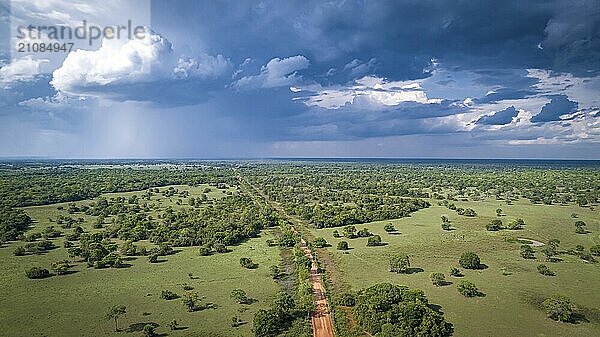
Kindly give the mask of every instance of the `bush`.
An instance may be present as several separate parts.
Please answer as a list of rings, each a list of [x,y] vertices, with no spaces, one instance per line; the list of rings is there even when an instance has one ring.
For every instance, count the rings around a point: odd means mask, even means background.
[[[477,269],[481,268],[481,263],[480,259],[477,254],[476,254],[472,252],[466,252],[461,255],[461,256],[459,260],[459,264],[464,268],[469,269]]]
[[[451,230],[451,226],[450,223],[446,222],[443,222],[441,225],[441,227],[442,229],[447,231]]]
[[[434,286],[441,286],[445,284],[445,276],[443,273],[435,272],[430,274],[430,278]]]
[[[451,267],[450,271],[450,275],[455,277],[459,277],[463,275],[462,274],[459,269],[455,267]]]
[[[390,259],[390,271],[392,272],[401,273],[405,273],[409,271],[410,265],[410,261],[408,255],[400,254]]]
[[[211,254],[211,250],[210,246],[207,245],[203,245],[198,248],[199,255],[203,256],[207,256]]]
[[[521,250],[520,255],[525,259],[535,259],[534,251],[532,247],[531,246],[527,244],[523,244],[522,246],[521,244]]]
[[[254,263],[250,258],[244,257],[239,259],[241,260],[239,261],[241,266],[248,269],[254,269],[258,267],[258,264]]]
[[[59,261],[52,264],[52,270],[58,275],[62,275],[67,274],[68,270],[71,266],[68,260],[62,260],[64,261]]]
[[[591,254],[596,256],[600,256],[600,245],[597,245],[590,247],[590,249],[589,249]]]
[[[323,238],[321,237],[317,237],[313,242],[313,246],[317,248],[323,248],[327,246],[329,246],[328,245],[327,241]]]
[[[384,226],[384,230],[389,233],[390,232],[395,232],[396,230],[393,224],[391,223],[389,223]]]
[[[346,241],[340,241],[337,245],[337,249],[340,250],[348,250],[349,248],[348,242]]]
[[[50,276],[49,270],[38,267],[33,267],[25,271],[26,276],[31,279],[39,279],[49,277],[47,276]]]
[[[369,228],[363,228],[357,232],[357,236],[360,237],[369,237],[373,235],[368,229]]]
[[[376,235],[369,237],[366,245],[369,246],[380,246],[382,243],[381,237],[379,235]]]
[[[537,266],[537,269],[540,274],[547,276],[554,276],[555,274],[554,272],[549,269],[546,265],[542,264],[541,264]]]
[[[247,296],[245,291],[241,289],[235,289],[231,291],[230,297],[233,299],[239,304],[248,304],[250,303],[250,299]]]
[[[381,283],[362,290],[357,294],[353,311],[356,321],[360,327],[371,335],[384,336],[425,336],[438,337],[447,336],[451,331],[450,325],[445,320],[442,313],[434,310],[429,307],[427,298],[421,290],[385,283]]]
[[[489,231],[497,231],[501,229],[502,229],[502,221],[498,219],[492,219],[488,225],[486,225],[486,229]]]
[[[522,229],[522,228],[525,224],[523,219],[519,218],[518,218],[514,220],[510,221],[507,227],[508,229],[515,230]]]
[[[14,252],[13,252],[15,256],[21,256],[26,255],[26,251],[24,247],[23,246],[19,246],[15,248]]]
[[[356,299],[354,294],[345,292],[339,295],[337,302],[338,305],[347,306],[351,307],[355,305]]]
[[[148,259],[150,263],[157,263],[158,261],[158,255],[156,254],[152,254],[148,256]]]
[[[554,296],[545,300],[542,304],[545,310],[548,317],[556,321],[568,322],[572,321],[574,312],[574,306],[568,298],[563,296]]]
[[[462,282],[461,280],[457,286],[457,289],[459,293],[466,297],[473,297],[481,295],[478,289],[474,283],[464,280]]]
[[[179,298],[179,296],[175,293],[169,290],[162,290],[161,293],[160,298],[163,299],[167,300],[171,300]]]

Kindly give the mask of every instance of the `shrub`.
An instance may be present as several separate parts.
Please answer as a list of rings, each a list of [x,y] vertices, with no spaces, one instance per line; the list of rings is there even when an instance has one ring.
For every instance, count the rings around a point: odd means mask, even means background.
[[[390,271],[392,272],[401,273],[407,273],[410,267],[410,261],[408,255],[400,254],[390,259]]]
[[[435,272],[430,274],[430,278],[434,286],[441,286],[445,284],[445,276],[443,273]]]
[[[521,246],[521,250],[520,255],[525,259],[534,259],[535,257],[533,248],[530,245],[524,244],[522,245]]]
[[[317,237],[313,242],[313,246],[317,248],[322,248],[327,246],[328,244],[326,240],[322,237]]]
[[[502,229],[502,221],[498,219],[492,219],[488,225],[486,225],[486,229],[489,231],[497,231],[501,229]]]
[[[239,262],[242,267],[249,269],[254,269],[258,267],[258,264],[254,263],[251,259],[246,257],[242,257]]]
[[[337,300],[337,303],[338,305],[347,306],[351,307],[355,305],[356,300],[355,295],[351,293],[346,292],[341,294],[340,294]]]
[[[15,248],[14,252],[13,252],[15,256],[22,256],[26,254],[26,251],[24,247],[23,246],[19,246]]]
[[[574,306],[568,298],[563,296],[554,296],[545,300],[542,304],[545,310],[548,317],[552,319],[557,321],[568,322],[572,320],[574,312]]]
[[[363,228],[357,232],[357,236],[360,237],[369,237],[373,235],[368,229],[369,228]]]
[[[33,267],[25,271],[26,276],[31,279],[39,279],[49,277],[47,276],[50,276],[49,270],[38,267]]]
[[[600,245],[597,245],[590,247],[590,249],[589,249],[591,254],[596,256],[600,256]]]
[[[250,303],[250,299],[247,296],[245,291],[241,289],[235,289],[231,291],[230,297],[233,299],[239,304],[248,304]]]
[[[348,242],[346,241],[340,241],[337,245],[337,249],[340,250],[348,250],[349,248]]]
[[[62,275],[67,274],[68,270],[71,266],[67,260],[62,260],[64,261],[59,261],[52,264],[52,270],[58,275]]]
[[[391,223],[389,223],[384,226],[384,230],[389,233],[390,232],[395,232],[396,230],[393,224]]]
[[[481,295],[478,289],[474,283],[465,280],[461,280],[457,286],[457,289],[459,293],[466,297],[473,297]]]
[[[207,256],[211,254],[211,249],[209,245],[203,245],[198,248],[199,255],[203,256]]]
[[[513,230],[517,230],[522,228],[525,224],[523,219],[519,218],[518,218],[509,222],[507,228]]]
[[[477,269],[481,268],[481,263],[480,259],[478,255],[472,252],[466,252],[461,255],[461,256],[459,260],[459,264],[464,268],[469,269]]]
[[[441,227],[442,229],[447,231],[451,230],[451,226],[450,223],[446,222],[443,222],[441,225]]]
[[[463,275],[462,274],[459,269],[455,267],[451,267],[450,271],[450,275],[455,277],[459,277]]]
[[[177,299],[179,296],[175,293],[169,290],[162,290],[161,293],[160,297],[161,299],[170,300]]]
[[[369,237],[366,245],[369,246],[380,246],[382,243],[381,237],[379,235],[376,235]]]
[[[549,269],[546,265],[542,264],[541,264],[537,266],[537,269],[540,274],[547,276],[554,276],[555,274],[554,272]]]
[[[152,254],[150,255],[149,255],[148,259],[150,263],[157,263],[158,261],[158,254]]]

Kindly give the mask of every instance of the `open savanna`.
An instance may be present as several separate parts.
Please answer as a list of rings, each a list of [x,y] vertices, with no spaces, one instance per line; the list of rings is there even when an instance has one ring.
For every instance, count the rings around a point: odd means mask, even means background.
[[[597,209],[585,208],[570,204],[565,206],[533,204],[522,198],[510,206],[501,200],[467,201],[455,201],[456,207],[473,208],[478,214],[473,218],[464,217],[432,200],[432,206],[414,213],[408,218],[357,225],[357,230],[366,227],[373,233],[381,236],[386,245],[377,247],[366,247],[367,238],[350,239],[333,237],[333,231],[337,229],[341,234],[341,228],[313,229],[313,235],[324,237],[331,246],[326,248],[333,257],[335,268],[329,271],[338,284],[337,288],[356,291],[379,282],[390,282],[424,290],[431,303],[439,305],[447,318],[454,326],[454,336],[600,336],[600,295],[597,282],[600,277],[600,265],[588,263],[573,255],[560,254],[561,262],[545,262],[545,256],[536,248],[536,260],[524,260],[519,253],[521,244],[513,239],[528,238],[546,243],[553,238],[561,240],[559,251],[565,251],[581,244],[588,250],[592,245],[600,243],[600,216]],[[551,321],[538,306],[540,301],[554,294],[566,295],[586,314],[586,319],[577,324]],[[458,278],[449,276],[450,267],[459,267],[458,260],[461,254],[467,250],[477,253],[488,268],[479,270],[461,270],[465,276]],[[398,253],[409,254],[412,268],[423,269],[412,274],[397,274],[389,272],[389,258]],[[526,224],[522,230],[487,231],[485,225],[498,218],[505,223],[515,218],[523,218]],[[485,297],[467,298],[458,293],[455,285],[462,279],[474,282]],[[439,287],[433,286],[429,277],[432,272],[442,272],[451,284]],[[542,276],[535,268],[542,262],[555,272],[557,276]],[[587,224],[588,234],[575,234],[575,220],[584,220]],[[446,215],[451,220],[453,231],[441,230],[441,215]],[[345,252],[336,250],[337,242],[347,240],[352,250]],[[386,223],[393,223],[398,232],[390,234],[382,229]],[[496,208],[503,209],[503,216],[496,217]],[[572,213],[576,213],[578,218],[572,218]]]
[[[229,247],[231,252],[200,257],[197,247],[176,248],[177,253],[160,257],[160,263],[150,263],[146,255],[124,259],[128,267],[100,269],[87,268],[85,262],[75,262],[73,273],[41,279],[28,279],[24,273],[25,269],[35,266],[50,269],[51,263],[69,258],[61,237],[52,240],[58,248],[41,255],[13,256],[13,250],[24,242],[12,242],[4,244],[0,249],[0,334],[13,337],[50,336],[142,336],[141,327],[146,323],[158,323],[157,333],[171,336],[252,336],[252,315],[259,309],[267,307],[280,287],[269,275],[269,266],[280,264],[279,248],[266,246],[266,240],[275,237],[267,230],[262,232],[261,237],[248,240],[240,245]],[[60,229],[56,222],[49,222],[60,214],[84,219],[83,228],[88,232],[100,231],[91,227],[95,217],[80,213],[68,214],[66,210],[68,203],[23,208],[34,221],[34,225],[28,232],[39,231],[51,224]],[[212,304],[209,308],[189,313],[180,299],[166,300],[160,298],[161,290],[170,290],[182,296],[184,283],[190,286],[203,298],[201,304]],[[158,206],[150,212],[157,214],[166,207],[188,207],[187,200],[176,195],[168,197],[156,193],[149,200],[139,200]],[[221,190],[205,185],[195,187],[183,186],[172,186],[180,191],[188,191],[191,197],[200,197],[206,188],[212,189],[207,194],[209,200],[225,196],[228,190],[235,194],[235,189]],[[114,322],[102,319],[109,306],[121,304],[127,306],[127,313],[119,319],[119,326],[123,331],[114,333]],[[245,290],[248,296],[256,301],[249,305],[239,305],[230,298],[231,291],[238,288]],[[249,270],[241,267],[239,261],[241,257],[249,257],[259,265],[257,269]],[[106,198],[122,196],[127,198],[134,194],[141,197],[145,191],[105,194]],[[231,318],[237,315],[245,324],[235,328],[231,326]],[[170,332],[167,324],[176,319],[181,328]],[[140,241],[135,245],[153,247],[152,242]],[[74,203],[78,205],[90,204],[91,199]],[[168,187],[160,187],[161,192]],[[73,229],[65,229],[66,234]]]

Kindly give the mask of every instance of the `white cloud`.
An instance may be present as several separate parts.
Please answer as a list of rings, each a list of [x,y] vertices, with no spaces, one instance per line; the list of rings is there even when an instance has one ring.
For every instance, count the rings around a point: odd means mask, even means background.
[[[373,76],[366,76],[357,80],[350,86],[326,88],[316,91],[315,95],[304,98],[304,103],[309,106],[316,106],[328,109],[337,109],[347,104],[359,104],[363,107],[370,107],[375,109],[387,106],[395,106],[403,102],[413,102],[427,104],[440,103],[442,99],[432,99],[428,98],[426,93],[421,86],[420,81],[388,81],[387,79]]]
[[[215,57],[204,54],[194,57],[175,57],[171,42],[162,36],[147,29],[144,39],[135,39],[124,42],[105,39],[98,50],[92,51],[79,49],[68,54],[61,67],[54,71],[51,83],[57,90],[68,93],[77,94],[86,94],[86,88],[94,88],[133,83],[137,84],[142,83],[168,79],[197,78],[204,79],[218,77],[230,68],[230,62],[221,55]]]
[[[310,62],[307,58],[301,55],[300,55],[290,57],[281,59],[279,58],[274,58],[265,65],[261,67],[260,73],[257,75],[243,77],[234,83],[234,86],[240,89],[273,88],[274,87],[288,86],[294,84],[302,78],[297,73],[297,71],[308,68]]]
[[[12,82],[21,81],[33,81],[41,72],[41,65],[49,61],[46,59],[34,59],[31,55],[17,59],[13,59],[9,64],[1,65],[0,72],[0,85],[5,89],[10,87]]]

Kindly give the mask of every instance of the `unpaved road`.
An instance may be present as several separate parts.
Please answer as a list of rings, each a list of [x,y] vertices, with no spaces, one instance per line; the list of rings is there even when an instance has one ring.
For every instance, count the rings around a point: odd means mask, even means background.
[[[318,272],[318,267],[315,259],[305,240],[301,237],[301,248],[307,257],[311,260],[310,279],[313,286],[313,293],[315,297],[315,309],[312,315],[312,328],[314,337],[335,337],[332,319],[329,309],[329,305],[325,296],[325,291],[320,274]],[[268,197],[257,188],[246,181],[240,178],[240,181],[246,184],[281,214],[283,215],[296,225],[303,225],[299,219],[289,216],[279,204],[268,199]],[[291,226],[292,231],[299,233],[294,226]]]
[[[301,247],[307,257],[311,259],[310,279],[313,286],[313,291],[315,298],[315,310],[312,316],[312,328],[314,337],[333,337],[334,333],[332,321],[327,300],[324,293],[324,288],[322,284],[321,276],[318,272],[317,264],[313,256],[304,239],[301,239]]]

